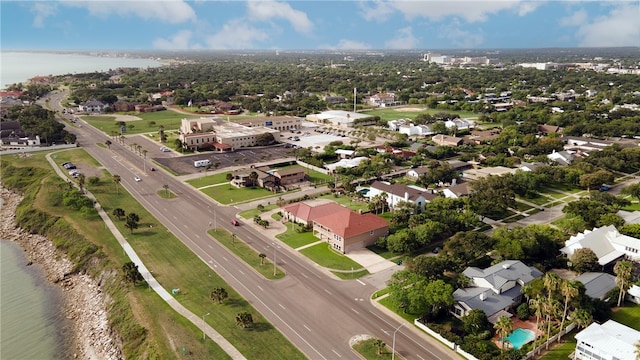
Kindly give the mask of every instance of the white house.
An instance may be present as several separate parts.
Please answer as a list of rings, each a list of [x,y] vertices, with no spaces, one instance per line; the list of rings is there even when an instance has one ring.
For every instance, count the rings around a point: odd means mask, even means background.
[[[372,105],[373,106],[380,107],[384,107],[394,105],[396,105],[398,102],[394,93],[380,93],[370,96],[368,99],[368,103]]]
[[[483,270],[475,267],[469,267],[462,272],[471,280],[471,286],[466,288],[459,288],[453,294],[455,301],[453,313],[457,317],[466,316],[472,309],[480,309],[484,312],[493,324],[500,315],[510,316],[505,311],[513,306],[518,305],[522,297],[521,287],[528,284],[535,279],[544,275],[539,270],[532,266],[530,267],[517,260],[506,260]]]
[[[404,125],[410,122],[412,120],[408,119],[398,119],[394,120],[389,120],[387,123],[389,130],[394,131],[398,131],[399,127],[399,126]]]
[[[574,359],[587,360],[612,360],[635,359],[635,345],[640,339],[640,332],[634,329],[611,320],[601,324],[593,323],[574,336],[577,341],[574,355]]]
[[[106,106],[107,105],[102,102],[94,99],[95,100],[90,100],[78,106],[79,111],[84,112],[91,113],[98,112],[102,112]]]
[[[335,163],[329,164],[325,164],[324,167],[325,168],[332,172],[336,170],[338,167],[349,168],[355,167],[359,165],[364,160],[368,159],[368,157],[354,157],[356,158],[348,159],[346,158],[339,161]]]
[[[370,189],[367,195],[370,199],[378,195],[386,194],[387,198],[387,203],[390,208],[395,208],[399,202],[408,202],[413,204],[422,211],[424,208],[426,203],[434,199],[438,196],[429,190],[420,187],[400,184],[394,184],[384,181],[375,181],[370,187]]]
[[[552,153],[547,155],[547,158],[560,164],[561,165],[569,165],[575,158],[573,154],[573,152],[567,151],[555,151],[555,149]]]
[[[626,256],[636,261],[640,260],[640,240],[629,236],[620,234],[613,224],[600,228],[595,228],[591,231],[587,230],[584,232],[571,237],[565,242],[565,246],[560,251],[568,257],[571,257],[576,250],[582,248],[589,248],[597,255],[599,264],[604,266],[616,260],[621,257]]]
[[[473,125],[471,121],[466,119],[463,119],[458,118],[454,119],[445,121],[445,126],[449,129],[454,128],[452,127],[457,127],[458,130],[470,130],[470,129]]]
[[[405,134],[409,136],[415,135],[426,136],[435,134],[431,129],[429,126],[425,125],[403,124],[405,125],[399,125],[398,128],[398,132]]]

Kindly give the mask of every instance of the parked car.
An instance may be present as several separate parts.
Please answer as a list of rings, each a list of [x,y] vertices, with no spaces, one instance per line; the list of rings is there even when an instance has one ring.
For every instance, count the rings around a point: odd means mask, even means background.
[[[236,220],[232,220],[231,223],[233,226],[238,226],[241,224]]]
[[[138,176],[135,176],[134,179],[136,182],[140,182],[141,180],[142,179]]]
[[[169,148],[165,147],[161,147],[160,150],[163,152],[170,152],[171,150]]]

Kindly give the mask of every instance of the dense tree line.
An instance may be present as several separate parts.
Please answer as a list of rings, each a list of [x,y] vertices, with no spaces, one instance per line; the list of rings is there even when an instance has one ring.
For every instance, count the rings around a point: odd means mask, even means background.
[[[9,109],[7,117],[2,121],[18,121],[22,130],[29,136],[33,136],[38,135],[43,143],[47,144],[60,143],[73,143],[76,139],[75,135],[64,130],[64,124],[60,123],[55,120],[55,112],[47,110],[38,105],[30,105],[28,106],[14,106]]]

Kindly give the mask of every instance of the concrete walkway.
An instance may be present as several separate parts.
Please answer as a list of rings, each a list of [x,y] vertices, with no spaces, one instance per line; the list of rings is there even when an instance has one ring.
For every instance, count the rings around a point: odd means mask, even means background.
[[[203,321],[201,317],[194,314],[177,301],[168,291],[161,286],[146,267],[140,258],[105,212],[97,201],[93,194],[85,190],[85,195],[94,201],[96,209],[107,227],[118,241],[131,261],[137,265],[139,271],[148,284],[172,309],[186,318],[194,325],[204,331],[206,335],[219,345],[232,359],[243,360],[247,360],[236,348],[214,329]],[[66,175],[59,167],[51,157],[52,153],[48,153],[46,157],[52,167],[61,178],[70,181]]]

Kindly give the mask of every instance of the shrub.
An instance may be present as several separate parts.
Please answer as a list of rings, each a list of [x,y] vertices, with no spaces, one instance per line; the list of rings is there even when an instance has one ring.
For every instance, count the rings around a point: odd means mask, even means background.
[[[519,305],[516,310],[517,315],[520,320],[525,320],[529,318],[530,316],[530,310],[528,305],[526,302]]]

